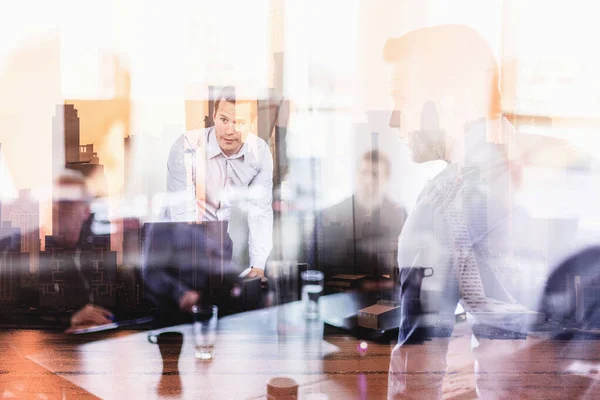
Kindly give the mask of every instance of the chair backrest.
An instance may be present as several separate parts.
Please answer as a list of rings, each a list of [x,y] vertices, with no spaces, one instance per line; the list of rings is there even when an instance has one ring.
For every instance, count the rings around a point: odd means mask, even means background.
[[[549,320],[556,321],[580,328],[600,327],[600,246],[594,246],[581,251],[562,262],[554,271],[548,279],[541,304],[541,310]]]

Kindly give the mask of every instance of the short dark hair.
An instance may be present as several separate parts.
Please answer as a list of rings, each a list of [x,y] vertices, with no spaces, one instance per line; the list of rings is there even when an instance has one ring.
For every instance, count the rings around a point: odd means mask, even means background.
[[[227,86],[222,88],[217,97],[215,103],[214,112],[216,113],[218,110],[219,106],[222,100],[223,101],[229,102],[235,104],[236,100],[235,93],[235,88],[232,86]]]
[[[223,101],[228,102],[233,104],[240,103],[247,103],[253,105],[251,100],[236,100],[235,88],[232,86],[226,86],[221,89],[215,101],[214,110],[214,115],[218,111],[220,103]],[[257,112],[255,108],[251,106],[251,116],[254,120],[257,116]]]
[[[388,176],[391,172],[391,165],[390,161],[388,157],[385,153],[381,152],[378,150],[372,150],[363,154],[361,158],[362,161],[366,161],[372,164],[381,163],[385,166]]]

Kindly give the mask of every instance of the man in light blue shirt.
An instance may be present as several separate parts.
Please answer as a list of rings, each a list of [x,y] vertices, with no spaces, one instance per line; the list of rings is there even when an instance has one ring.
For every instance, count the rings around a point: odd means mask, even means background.
[[[273,160],[268,144],[254,133],[256,126],[256,110],[251,101],[236,101],[234,87],[225,87],[217,97],[213,118],[216,124],[212,127],[188,131],[180,136],[169,151],[167,182],[169,220],[176,222],[204,222],[229,221],[232,207],[239,207],[247,211],[249,231],[249,256],[251,272],[246,276],[251,277],[264,277],[265,264],[272,248],[273,220],[272,202],[273,172]],[[182,311],[189,309],[199,300],[199,292],[190,289],[185,291],[177,300]]]

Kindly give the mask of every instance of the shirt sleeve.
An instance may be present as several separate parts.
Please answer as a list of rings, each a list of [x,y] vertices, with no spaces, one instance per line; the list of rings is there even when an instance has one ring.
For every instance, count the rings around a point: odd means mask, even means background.
[[[272,249],[273,223],[272,197],[273,183],[273,160],[269,149],[265,142],[259,158],[260,170],[249,185],[249,193],[250,195],[248,208],[249,242],[248,240],[250,266],[263,269],[265,268],[266,261]]]
[[[422,280],[422,289],[431,293],[445,293],[447,285],[454,275],[457,262],[458,253],[455,249],[455,241],[445,215],[435,204],[427,203],[419,203],[415,208],[406,223],[399,237],[397,259],[400,275],[403,268],[420,267],[433,268],[433,275]],[[424,304],[425,312],[436,312],[442,301],[437,298],[429,304]]]
[[[167,179],[166,208],[171,221],[194,221],[196,218],[196,206],[194,190],[194,186],[191,177],[191,170],[192,158],[196,154],[185,141],[187,133],[182,135],[175,141],[170,150],[167,165]]]

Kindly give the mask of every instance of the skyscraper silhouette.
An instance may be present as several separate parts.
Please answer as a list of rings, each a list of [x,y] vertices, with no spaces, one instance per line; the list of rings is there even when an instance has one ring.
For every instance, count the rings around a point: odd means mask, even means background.
[[[21,273],[25,266],[29,266],[29,254],[20,252],[21,244],[21,233],[19,228],[12,227],[10,222],[3,222],[0,226],[1,249],[0,256],[0,304],[17,304],[20,299],[20,279]]]
[[[30,254],[30,270],[25,272],[37,273],[39,268],[40,236],[39,228],[40,224],[39,201],[32,199],[30,189],[21,189],[17,200],[11,203],[4,205],[3,214],[3,221],[11,221],[12,227],[20,229],[20,250],[21,252]]]
[[[55,144],[62,142],[64,143],[64,163],[79,162],[80,130],[80,123],[77,110],[75,108],[72,104],[56,105],[56,114],[53,120],[53,140]]]

